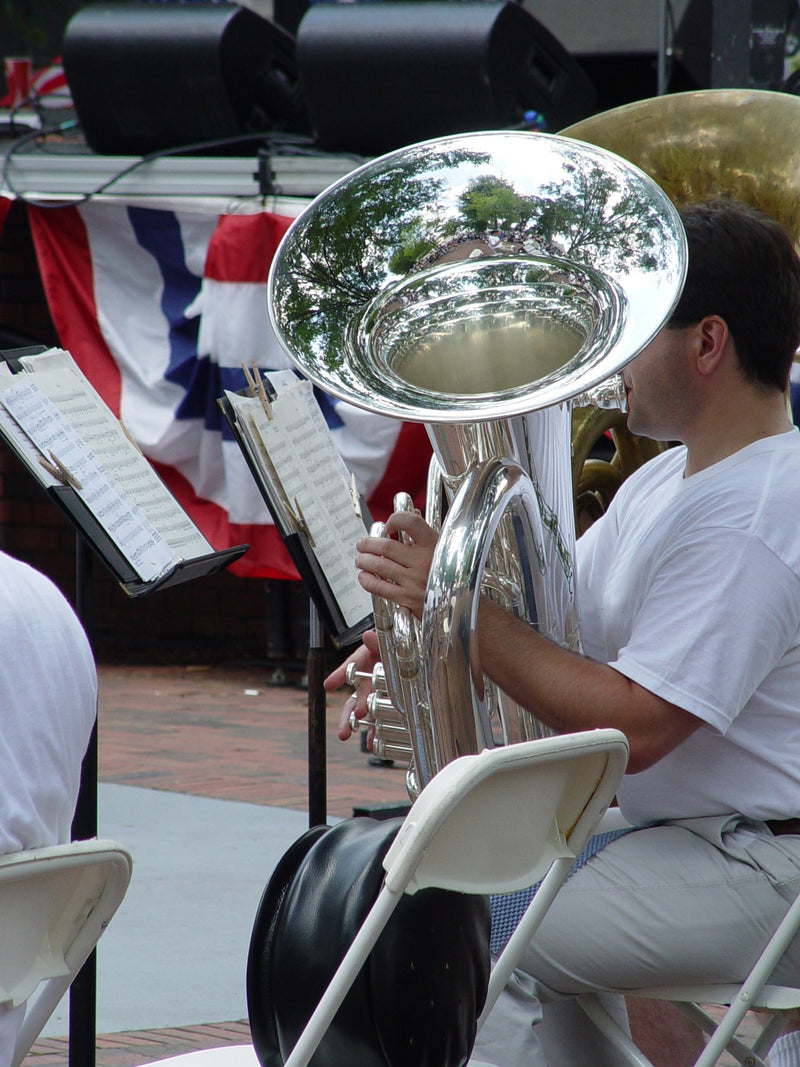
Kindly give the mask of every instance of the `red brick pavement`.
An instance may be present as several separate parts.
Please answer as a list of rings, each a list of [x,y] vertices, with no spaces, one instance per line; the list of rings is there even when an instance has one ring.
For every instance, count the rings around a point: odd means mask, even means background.
[[[151,1063],[172,1056],[194,1051],[232,1045],[248,1044],[250,1040],[249,1024],[245,1021],[146,1031],[129,1031],[98,1036],[96,1040],[96,1063],[102,1067],[136,1067],[141,1064]],[[36,1043],[25,1061],[26,1067],[61,1067],[68,1063],[69,1047],[68,1038],[45,1038]]]
[[[251,665],[224,667],[125,666],[100,668],[99,729],[99,777],[102,781],[301,810],[308,810],[308,695],[304,689],[271,686],[269,669]],[[356,806],[396,805],[406,802],[403,769],[396,765],[372,765],[355,738],[345,745],[337,740],[336,732],[341,696],[330,700],[327,715],[326,763],[328,815],[348,817]],[[97,1067],[132,1067],[189,1051],[250,1041],[247,1020],[232,1020],[191,1027],[97,1035]],[[67,1038],[37,1041],[26,1061],[26,1067],[66,1067],[69,1058]]]
[[[308,693],[293,686],[269,686],[269,671],[255,667],[125,667],[100,667],[99,735],[99,777],[103,781],[302,810],[308,808]],[[327,806],[330,816],[351,816],[354,806],[406,802],[403,768],[395,765],[372,766],[355,738],[345,745],[335,737],[342,696],[329,701],[326,744]]]

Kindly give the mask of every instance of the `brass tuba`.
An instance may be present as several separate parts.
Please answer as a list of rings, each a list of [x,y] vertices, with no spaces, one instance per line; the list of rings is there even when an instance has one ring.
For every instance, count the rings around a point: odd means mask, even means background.
[[[678,208],[717,198],[737,199],[760,209],[780,222],[800,245],[800,97],[787,93],[747,89],[707,89],[666,95],[633,102],[592,116],[562,130],[560,135],[599,146],[628,160],[654,179]],[[628,434],[622,412],[577,406],[572,413],[573,477],[578,511],[592,517],[604,511],[624,477],[666,445]],[[588,457],[593,445],[604,431],[611,434],[617,449],[611,461]]]
[[[796,240],[800,239],[800,98],[791,94],[765,90],[737,89],[711,89],[677,93],[629,103],[583,120],[563,130],[560,135],[600,146],[632,162],[654,179],[676,205],[683,206],[718,198],[736,199],[756,207],[780,222]]]
[[[378,599],[374,604],[387,696],[375,695],[376,738],[401,734],[412,755],[406,784],[412,798],[441,767],[459,755],[541,735],[546,729],[488,685],[478,660],[475,627],[479,590],[495,597],[564,646],[579,648],[574,606],[574,530],[570,454],[570,406],[581,397],[612,407],[624,403],[618,372],[657,333],[678,300],[686,270],[685,237],[676,209],[656,183],[630,163],[603,149],[555,136],[522,132],[489,132],[439,138],[374,159],[329,188],[291,225],[273,260],[268,287],[270,319],[292,362],[320,388],[362,409],[426,424],[434,451],[427,518],[441,528],[422,623]]]

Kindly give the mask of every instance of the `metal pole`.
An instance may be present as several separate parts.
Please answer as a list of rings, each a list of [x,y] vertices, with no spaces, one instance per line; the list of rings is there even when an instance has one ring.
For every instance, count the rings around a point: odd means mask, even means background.
[[[658,7],[658,43],[657,66],[657,96],[666,94],[668,75],[667,52],[669,47],[668,38],[668,7],[667,0],[659,0]]]
[[[69,1067],[96,1067],[96,952],[93,951],[71,985],[69,997]],[[97,809],[98,754],[97,721],[96,719],[82,767],[81,780],[75,814],[72,825],[72,839],[77,840],[97,837]],[[81,535],[76,535],[76,612],[91,642],[93,625],[91,595],[91,582],[93,555]]]
[[[327,818],[326,801],[326,703],[324,685],[324,635],[322,623],[314,603],[310,600],[310,611],[309,644],[307,664],[308,686],[308,770],[309,828],[324,824]]]

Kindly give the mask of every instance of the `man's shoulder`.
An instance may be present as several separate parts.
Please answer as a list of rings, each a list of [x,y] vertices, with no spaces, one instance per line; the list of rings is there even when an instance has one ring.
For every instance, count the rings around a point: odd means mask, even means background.
[[[50,578],[29,564],[0,550],[0,581],[9,586],[22,586],[47,590],[53,590],[58,594],[58,589]]]
[[[62,629],[72,629],[76,631],[83,629],[67,597],[50,577],[23,561],[0,551],[0,628],[16,625],[14,621],[23,617],[34,618],[55,625],[57,620]]]
[[[788,504],[800,501],[800,431],[796,428],[790,431],[755,441],[733,457],[730,465],[730,475],[742,484],[752,483],[754,492],[782,495]]]

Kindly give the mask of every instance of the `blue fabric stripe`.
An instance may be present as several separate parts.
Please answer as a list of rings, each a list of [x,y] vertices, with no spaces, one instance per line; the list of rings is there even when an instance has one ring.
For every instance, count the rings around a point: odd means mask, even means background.
[[[315,386],[314,389],[314,394],[328,426],[332,430],[342,427],[344,423],[337,411],[337,405],[339,402]]]
[[[201,418],[208,429],[220,430],[221,416],[216,403],[217,393],[210,395],[209,388],[218,386],[218,368],[212,372],[210,360],[197,360],[197,347],[200,321],[198,315],[188,319],[184,313],[198,295],[203,280],[187,268],[180,226],[174,213],[148,208],[128,207],[128,216],[137,240],[141,247],[152,255],[161,275],[163,285],[160,306],[168,324],[169,356],[165,379],[183,387],[185,395],[174,416],[179,419]],[[244,375],[239,374],[239,388],[244,384]]]
[[[128,216],[138,244],[153,257],[161,275],[163,285],[160,308],[168,324],[169,356],[165,379],[184,388],[184,395],[175,412],[175,419],[200,419],[207,430],[221,433],[223,440],[233,440],[229,425],[222,415],[217,402],[226,389],[237,393],[247,385],[244,373],[240,368],[221,367],[207,355],[198,357],[199,316],[187,318],[185,312],[199,294],[203,279],[190,271],[186,263],[185,251],[178,219],[173,213],[150,208],[128,207]],[[337,400],[315,388],[315,395],[330,429],[341,428],[344,424],[336,410]]]

